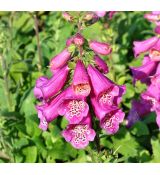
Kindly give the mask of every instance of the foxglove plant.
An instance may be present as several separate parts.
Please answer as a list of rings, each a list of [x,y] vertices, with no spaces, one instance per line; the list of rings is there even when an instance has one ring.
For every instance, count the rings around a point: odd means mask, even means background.
[[[160,129],[160,99],[160,90],[159,86],[160,78],[160,43],[159,32],[160,22],[159,24],[160,16],[160,12],[156,11],[158,12],[153,12],[149,14],[146,14],[143,16],[151,22],[153,22],[157,25],[155,29],[155,36],[152,37],[143,41],[136,41],[132,44],[134,45],[133,49],[135,57],[137,57],[142,53],[146,53],[143,60],[142,66],[136,67],[132,67],[130,68],[133,76],[133,82],[134,84],[139,80],[147,85],[147,90],[140,95],[140,100],[137,101],[135,100],[132,101],[132,107],[127,118],[127,126],[130,127],[137,121],[142,119],[145,115],[151,112],[155,112],[157,116],[156,121]]]
[[[78,21],[78,31],[75,35],[66,40],[66,46],[63,51],[51,59],[50,64],[50,70],[53,74],[51,78],[45,77],[43,76],[38,78],[34,90],[35,97],[41,101],[41,104],[36,105],[36,107],[40,121],[40,128],[45,131],[53,120],[60,116],[64,116],[68,123],[67,128],[61,132],[66,141],[71,143],[72,146],[78,149],[84,149],[89,143],[95,139],[96,133],[93,127],[95,118],[93,112],[100,123],[100,127],[105,130],[107,134],[114,134],[118,132],[120,123],[122,123],[125,115],[119,107],[119,105],[126,90],[125,85],[117,85],[106,76],[109,71],[108,65],[105,62],[99,55],[109,55],[112,51],[111,44],[94,40],[92,41],[88,41],[82,36],[81,32],[84,26],[82,24],[89,25],[88,21],[95,22],[100,17],[104,16],[106,12],[101,13],[93,12],[86,12],[83,16],[82,21]],[[69,13],[64,11],[63,16],[67,21],[73,22],[77,20]],[[86,51],[93,55],[93,59],[86,59]],[[73,63],[75,67],[70,67],[69,61]]]

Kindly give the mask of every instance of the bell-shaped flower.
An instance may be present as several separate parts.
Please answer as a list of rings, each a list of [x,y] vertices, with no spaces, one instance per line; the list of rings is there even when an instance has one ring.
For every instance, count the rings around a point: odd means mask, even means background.
[[[69,124],[66,129],[62,131],[62,135],[68,143],[69,141],[73,147],[77,149],[84,149],[89,143],[89,141],[93,141],[95,137],[96,133],[95,132],[91,127],[91,117],[89,113],[88,113],[87,117],[83,119],[84,120],[77,124]]]
[[[43,85],[41,82],[41,87],[39,82],[42,78],[41,76],[37,81],[36,85],[34,89],[34,93],[37,98],[46,100],[51,97],[52,97],[57,94],[60,89],[61,91],[61,89],[64,85],[67,78],[68,72],[69,74],[69,70],[68,66],[66,66],[62,68],[55,73],[55,75],[53,75],[51,79],[47,80],[45,78],[45,83],[43,80]]]
[[[109,108],[107,107],[110,106],[116,105],[116,106],[120,103],[122,95],[124,94],[126,89],[125,86],[119,86],[115,84],[101,73],[95,68],[93,66],[89,65],[87,69],[88,71],[89,76],[91,81],[93,94],[94,94],[97,100],[101,107],[105,108]]]
[[[132,100],[132,105],[126,120],[127,127],[129,127],[133,126],[136,122],[140,120],[146,115],[149,113],[150,113],[152,105],[151,107],[151,104],[147,101],[142,99],[138,101],[136,100]]]
[[[124,121],[123,120],[125,115],[120,109],[117,109],[119,108],[115,106],[109,107],[108,105],[108,109],[105,109],[101,108],[99,104],[94,96],[91,96],[91,100],[92,106],[96,116],[100,121],[100,125],[102,129],[103,128],[107,133],[108,134],[115,134],[119,129],[119,124]]]
[[[133,84],[134,82],[134,85],[137,80],[141,80],[141,82],[145,82],[146,78],[148,78],[150,76],[154,75],[156,71],[157,65],[157,63],[153,61],[148,61],[148,62],[142,65],[143,66],[135,67],[130,67],[133,77]]]
[[[94,58],[96,68],[101,72],[107,74],[109,71],[108,66],[102,58],[101,58],[97,55],[95,55]]]
[[[53,58],[52,59],[50,62],[50,68],[51,70],[55,70],[63,67],[71,57],[71,53],[66,49],[68,48],[65,49],[60,53]]]
[[[133,49],[135,57],[136,57],[140,54],[144,52],[146,52],[153,48],[156,43],[157,43],[159,39],[157,36],[153,36],[155,37],[152,37],[143,41],[134,41],[133,44],[134,45]]]
[[[72,84],[72,87],[76,95],[87,96],[90,94],[91,86],[90,88],[89,78],[87,72],[83,63],[81,60],[78,60],[76,64],[76,66],[74,72]]]
[[[76,124],[82,121],[87,115],[89,111],[89,107],[84,98],[78,96],[74,94],[74,93],[71,88],[71,90],[67,93],[70,93],[69,96],[64,99],[63,102],[59,105],[58,110],[59,115],[65,116],[66,118],[69,122],[69,124]]]
[[[111,47],[108,43],[104,43],[96,41],[90,41],[89,44],[89,46],[95,53],[103,55],[107,55],[111,53],[112,52],[112,48]]]

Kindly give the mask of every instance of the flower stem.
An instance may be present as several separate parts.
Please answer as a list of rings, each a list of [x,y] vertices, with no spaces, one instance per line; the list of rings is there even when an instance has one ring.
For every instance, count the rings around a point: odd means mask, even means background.
[[[6,61],[2,55],[0,55],[0,60],[3,71],[3,75],[2,75],[4,80],[4,84],[5,96],[7,97],[8,109],[11,110],[12,106],[11,95],[10,97],[9,86],[9,82],[7,72],[7,66]]]
[[[34,28],[36,36],[37,43],[38,57],[39,61],[38,66],[39,71],[43,70],[42,69],[42,52],[40,42],[39,34],[38,21],[36,14],[34,14],[33,16],[32,14],[34,21]]]

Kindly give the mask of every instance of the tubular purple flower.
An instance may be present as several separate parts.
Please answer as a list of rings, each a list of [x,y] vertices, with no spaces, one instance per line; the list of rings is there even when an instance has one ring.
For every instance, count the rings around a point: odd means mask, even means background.
[[[80,46],[82,46],[84,43],[84,38],[81,34],[77,33],[74,37],[73,40],[75,45]]]
[[[150,113],[151,109],[151,104],[147,101],[142,99],[138,101],[134,100],[132,100],[132,106],[127,117],[127,119],[126,123],[128,128],[132,126],[138,121],[142,119],[143,117],[149,113]]]
[[[62,132],[62,136],[64,137],[66,141],[71,143],[74,148],[79,149],[84,149],[89,143],[89,141],[93,141],[95,137],[96,133],[95,132],[91,127],[91,117],[89,113],[88,114],[88,115],[81,123],[77,124],[72,124],[68,125],[66,129]]]
[[[130,67],[131,71],[132,71],[133,79],[133,81],[134,85],[136,81],[139,80],[140,80],[140,81],[145,83],[146,82],[146,78],[148,78],[148,77],[153,75],[154,74],[155,74],[157,66],[157,63],[153,61],[148,61],[148,62],[141,66],[137,67]]]
[[[89,78],[87,72],[83,63],[81,60],[78,60],[75,68],[73,78],[72,87],[76,95],[88,96],[90,93],[91,88],[89,82]]]
[[[115,84],[110,80],[102,74],[95,68],[93,66],[89,65],[87,69],[88,71],[89,76],[91,81],[92,87],[93,92],[95,96],[101,107],[106,108],[108,108],[108,106],[119,105],[117,104],[121,101],[121,97],[125,92],[125,86],[119,86]]]
[[[111,53],[112,52],[112,48],[111,47],[108,43],[104,43],[96,41],[90,41],[89,44],[89,46],[95,53],[103,55],[107,55]]]
[[[134,48],[133,49],[135,57],[136,57],[141,53],[148,51],[156,44],[159,39],[159,38],[155,36],[153,37],[152,37],[143,41],[135,41],[133,42]]]
[[[67,89],[61,93],[54,98],[54,99],[49,102],[48,102],[43,105],[38,105],[37,104],[36,109],[38,113],[38,118],[40,119],[40,123],[39,127],[43,130],[47,130],[48,126],[48,123],[52,121],[59,116],[58,110],[58,106],[62,103],[62,101],[65,97],[68,91],[68,89]]]
[[[55,70],[63,67],[66,63],[71,57],[71,53],[66,49],[68,48],[64,49],[63,51],[53,58],[52,59],[50,63],[50,68],[53,70]]]
[[[54,76],[52,76],[52,78],[44,83],[43,84],[42,86],[38,86],[37,88],[37,83],[35,89],[34,93],[35,91],[35,96],[40,98],[41,99],[47,100],[48,98],[52,97],[57,94],[60,89],[61,91],[61,89],[64,85],[67,78],[68,72],[69,74],[69,70],[68,66],[66,66],[60,69],[60,70],[56,72]]]
[[[94,59],[96,66],[96,68],[101,72],[107,74],[109,71],[108,66],[103,59],[101,59],[97,54],[96,56],[95,54]]]
[[[49,79],[47,77],[41,76],[43,77],[39,77],[36,81],[36,84],[33,91],[34,91],[34,96],[38,99],[42,100],[42,94],[40,88],[42,86],[47,83]]]

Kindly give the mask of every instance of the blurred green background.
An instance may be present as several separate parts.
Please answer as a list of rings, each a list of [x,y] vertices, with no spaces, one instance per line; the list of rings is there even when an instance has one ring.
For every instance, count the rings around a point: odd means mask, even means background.
[[[50,124],[48,131],[43,132],[38,128],[39,122],[35,108],[36,100],[33,95],[33,89],[36,80],[39,76],[44,75],[51,76],[48,66],[50,59],[64,49],[66,39],[77,32],[74,25],[67,22],[63,19],[60,12],[0,12],[0,59],[1,63],[0,70],[0,162],[160,162],[160,134],[157,126],[155,122],[155,114],[153,113],[144,118],[144,120],[137,123],[130,129],[126,129],[125,122],[121,125],[119,132],[113,136],[108,136],[102,131],[98,131],[100,139],[101,152],[97,153],[94,141],[84,150],[75,150],[69,143],[65,142],[61,135],[61,131],[66,127],[66,120],[60,117]],[[140,93],[147,87],[139,82],[133,88],[131,73],[128,66],[136,66],[140,65],[143,58],[143,54],[137,61],[134,57],[132,49],[134,40],[142,40],[150,37],[154,35],[153,31],[154,25],[148,22],[143,18],[144,12],[117,12],[111,21],[106,17],[101,19],[93,25],[86,28],[83,33],[86,39],[94,39],[99,41],[110,42],[113,47],[113,53],[108,57],[103,57],[109,65],[110,69],[109,77],[119,84],[126,84],[127,90],[121,105],[127,116],[133,98],[138,98]]]

